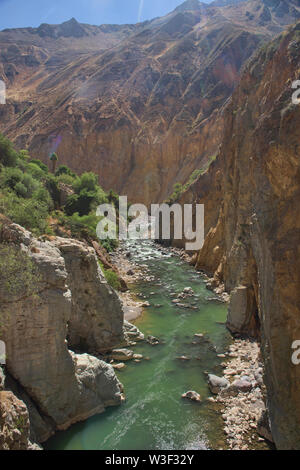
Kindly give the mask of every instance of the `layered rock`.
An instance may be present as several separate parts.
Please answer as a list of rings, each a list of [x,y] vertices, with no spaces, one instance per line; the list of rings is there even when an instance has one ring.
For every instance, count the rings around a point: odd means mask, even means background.
[[[1,233],[1,240],[9,243],[10,247],[25,254],[31,261],[34,271],[30,274],[35,290],[29,294],[17,283],[18,288],[14,293],[1,287],[1,315],[5,320],[5,326],[1,331],[1,335],[6,345],[7,361],[6,366],[9,373],[17,382],[30,400],[28,407],[35,434],[39,442],[45,441],[56,429],[65,429],[75,422],[83,420],[97,413],[103,412],[106,406],[119,405],[122,400],[122,388],[111,366],[89,355],[77,355],[69,351],[67,341],[68,325],[70,321],[70,332],[76,330],[79,313],[72,299],[72,293],[69,287],[79,290],[74,295],[81,294],[85,303],[85,313],[82,318],[83,337],[86,342],[91,341],[91,347],[104,348],[123,337],[123,325],[122,310],[118,301],[117,294],[111,291],[98,271],[95,253],[77,242],[57,240],[52,242],[37,240],[31,234],[15,224],[4,224]],[[80,291],[75,272],[68,273],[66,267],[70,252],[74,258],[72,266],[82,272],[82,285],[88,292],[90,299],[89,306],[87,294]],[[103,329],[102,338],[99,331],[101,321],[104,322],[101,300],[107,304],[104,308],[116,307],[117,311],[105,310],[110,317]],[[94,328],[95,335],[90,335],[90,328]],[[75,325],[72,331],[72,317]]]
[[[300,338],[300,290],[300,266],[299,262],[300,218],[299,200],[300,194],[300,163],[299,156],[300,134],[300,106],[292,103],[292,81],[299,79],[300,23],[264,48],[252,59],[246,68],[239,85],[224,113],[226,123],[224,139],[215,167],[210,171],[221,170],[221,189],[222,199],[219,207],[206,208],[207,234],[204,246],[198,255],[197,266],[210,272],[214,277],[214,285],[225,283],[226,290],[231,293],[228,321],[228,327],[234,332],[247,333],[261,339],[262,353],[265,365],[265,381],[267,388],[267,400],[272,434],[276,445],[279,449],[300,449],[300,443],[300,368],[291,362],[292,342]],[[198,202],[215,201],[214,185],[199,196]],[[202,178],[196,183],[201,187]]]
[[[116,345],[122,342],[123,338],[123,323],[124,315],[121,301],[116,293],[108,284],[100,268],[94,249],[89,247],[83,243],[73,240],[57,238],[51,243],[58,248],[64,259],[66,268],[68,274],[67,283],[72,293],[71,306],[71,315],[68,324],[68,338],[70,346],[88,351],[103,352],[110,350]]]
[[[293,0],[284,0],[285,7],[282,12],[275,1],[251,0],[223,6],[219,4],[208,5],[198,2],[186,2],[168,15],[141,24],[121,27],[111,26],[94,27],[77,23],[74,19],[61,25],[42,25],[38,28],[0,31],[0,76],[7,84],[7,105],[0,110],[1,130],[20,148],[28,148],[32,156],[49,163],[49,154],[55,149],[58,153],[60,162],[68,165],[78,173],[89,170],[98,173],[101,185],[107,190],[113,188],[120,194],[127,194],[130,201],[148,203],[161,202],[169,196],[175,182],[185,183],[193,171],[202,167],[217,150],[222,137],[223,119],[218,113],[238,83],[241,68],[263,40],[267,40],[299,17],[300,10]]]

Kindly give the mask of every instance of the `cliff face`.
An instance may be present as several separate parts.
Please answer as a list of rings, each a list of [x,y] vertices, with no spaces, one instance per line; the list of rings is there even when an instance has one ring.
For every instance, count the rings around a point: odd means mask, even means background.
[[[240,83],[224,113],[225,135],[215,166],[210,169],[212,179],[221,168],[221,202],[219,206],[206,207],[207,234],[204,247],[198,255],[197,266],[210,272],[214,277],[214,285],[224,282],[231,295],[228,320],[228,326],[233,332],[246,333],[260,337],[265,367],[265,378],[271,427],[274,440],[278,449],[300,449],[300,443],[300,368],[292,363],[292,343],[300,338],[300,265],[299,261],[300,217],[299,199],[300,195],[300,161],[299,157],[300,135],[300,106],[292,104],[292,82],[299,78],[300,42],[300,23],[259,52],[247,67]],[[203,190],[199,193],[198,202],[215,201],[215,186],[205,187],[205,174]],[[201,188],[202,177],[196,184]]]
[[[36,270],[32,282],[35,286],[35,292],[28,297],[21,284],[16,282],[17,288],[13,293],[1,286],[1,317],[4,321],[1,330],[1,339],[5,340],[7,357],[7,370],[16,382],[13,386],[16,390],[21,387],[20,395],[28,407],[33,434],[39,442],[44,442],[56,429],[65,429],[72,424],[104,411],[107,406],[118,405],[122,402],[122,387],[115,375],[113,368],[104,362],[86,354],[75,354],[68,349],[68,327],[70,336],[70,345],[77,342],[78,334],[80,341],[79,346],[95,350],[109,349],[118,344],[123,338],[123,311],[116,293],[109,288],[97,266],[95,252],[78,242],[70,240],[38,241],[28,232],[16,225],[4,223],[1,232],[1,241],[26,255]],[[81,287],[76,276],[82,274]],[[74,275],[72,270],[75,266],[78,272]],[[67,258],[72,254],[72,262]]]
[[[59,249],[64,259],[66,268],[68,274],[67,283],[72,293],[71,306],[71,315],[68,324],[68,339],[71,347],[99,353],[110,350],[116,345],[120,344],[123,340],[123,322],[124,318],[123,307],[119,298],[106,281],[99,266],[94,249],[74,240],[70,240],[61,238],[56,238],[52,243]]]
[[[67,164],[77,172],[91,170],[99,174],[101,185],[107,190],[112,188],[128,196],[132,202],[162,202],[171,192],[175,182],[185,182],[194,170],[202,167],[208,157],[216,153],[222,136],[223,122],[217,113],[231,94],[238,81],[241,67],[262,41],[268,39],[298,18],[300,13],[299,7],[291,0],[283,2],[255,0],[230,5],[206,5],[196,1],[186,2],[165,17],[136,25],[119,27],[109,26],[94,27],[77,23],[74,19],[62,25],[43,25],[35,29],[7,30],[0,33],[0,77],[7,83],[8,93],[7,105],[0,109],[1,129],[21,148],[28,148],[31,154],[49,163],[49,155],[54,149],[58,151],[61,163]]]

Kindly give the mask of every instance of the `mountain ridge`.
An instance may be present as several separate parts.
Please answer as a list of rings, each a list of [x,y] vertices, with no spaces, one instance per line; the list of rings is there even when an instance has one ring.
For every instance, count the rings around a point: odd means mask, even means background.
[[[80,24],[74,19],[52,28],[44,27],[40,30],[12,30],[0,33],[0,76],[7,84],[7,105],[0,108],[1,130],[20,148],[28,148],[31,154],[49,164],[49,151],[52,137],[60,136],[59,159],[77,172],[91,170],[97,173],[104,188],[127,194],[132,201],[149,203],[162,201],[170,194],[175,183],[187,181],[194,170],[202,167],[216,153],[221,140],[223,124],[222,107],[238,83],[242,66],[263,41],[267,41],[300,15],[300,10],[292,0],[285,0],[286,11],[278,15],[279,4],[274,0],[268,8],[262,0],[250,0],[223,7],[207,5],[193,11],[187,9],[187,5],[198,6],[198,2],[183,4],[183,11],[174,10],[166,16],[135,25],[92,26]]]

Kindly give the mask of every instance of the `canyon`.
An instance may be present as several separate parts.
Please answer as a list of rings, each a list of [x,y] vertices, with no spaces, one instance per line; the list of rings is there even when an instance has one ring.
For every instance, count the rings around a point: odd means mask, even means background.
[[[0,130],[13,141],[18,149],[26,148],[32,156],[50,165],[49,155],[56,150],[61,162],[77,172],[95,171],[104,189],[126,194],[131,202],[150,203],[161,202],[170,196],[175,182],[186,183],[195,170],[203,170],[177,198],[178,204],[200,203],[205,205],[205,240],[203,248],[193,255],[193,266],[210,277],[207,287],[230,296],[226,325],[233,335],[250,337],[259,343],[266,388],[267,419],[276,449],[300,449],[300,368],[291,361],[293,342],[300,339],[300,266],[299,262],[300,216],[299,105],[292,102],[292,83],[299,78],[300,48],[300,8],[298,0],[250,0],[234,2],[218,0],[209,5],[189,0],[164,17],[133,25],[83,25],[73,19],[61,25],[42,25],[38,28],[11,29],[0,32],[0,77],[7,85],[7,104],[0,107]],[[0,410],[0,425],[6,429],[6,441],[0,445],[24,449],[46,441],[53,434],[123,401],[123,388],[112,366],[96,357],[124,343],[124,308],[118,295],[106,282],[97,260],[98,245],[89,246],[75,239],[45,236],[38,239],[20,226],[1,218],[0,242],[28,256],[37,273],[37,294],[29,302],[22,285],[13,296],[0,285],[1,309],[7,319],[2,335],[7,347],[7,376],[0,379],[0,400],[9,412]],[[185,241],[170,240],[173,246],[182,248]],[[22,417],[22,434],[19,428],[18,415]]]
[[[300,302],[299,291],[300,274],[299,265],[300,214],[299,210],[300,180],[299,151],[300,136],[299,129],[300,107],[292,102],[292,81],[298,78],[299,68],[300,23],[297,23],[256,54],[245,68],[240,83],[224,111],[225,129],[223,141],[216,159],[205,174],[198,179],[179,199],[180,204],[195,202],[206,204],[206,236],[204,246],[194,257],[195,267],[211,274],[210,288],[224,289],[231,294],[228,315],[227,326],[234,333],[251,335],[260,341],[265,367],[265,381],[267,389],[267,401],[272,435],[278,449],[299,449],[300,435],[300,405],[298,394],[300,383],[300,369],[292,363],[292,343],[300,336],[299,313]]]
[[[169,196],[175,183],[186,181],[195,169],[202,168],[217,151],[221,142],[224,123],[220,110],[237,85],[242,67],[259,45],[269,40],[300,17],[300,9],[297,0],[253,0],[237,2],[214,2],[208,5],[194,0],[188,0],[164,17],[133,25],[91,26],[78,23],[74,18],[60,26],[43,24],[38,28],[11,29],[0,32],[0,77],[7,85],[7,104],[0,109],[1,130],[20,148],[27,148],[33,157],[40,158],[50,166],[49,155],[57,150],[60,160],[78,173],[91,170],[97,173],[105,190],[112,188],[120,194],[127,194],[130,201],[149,204],[162,201]]]

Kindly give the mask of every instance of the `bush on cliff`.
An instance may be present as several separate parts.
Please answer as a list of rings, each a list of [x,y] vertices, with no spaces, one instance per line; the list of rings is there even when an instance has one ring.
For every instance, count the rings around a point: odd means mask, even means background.
[[[47,166],[38,159],[32,159],[26,149],[16,153],[10,141],[0,134],[0,212],[6,215],[13,221],[23,226],[38,236],[44,234],[53,234],[49,224],[49,219],[56,220],[75,238],[86,239],[97,239],[96,228],[100,218],[96,216],[96,209],[98,205],[111,202],[117,205],[118,201],[118,195],[112,191],[107,195],[99,184],[97,175],[88,172],[78,176],[65,165],[60,165],[54,175],[49,171]],[[61,208],[61,182],[73,189],[74,193],[68,197],[65,206]],[[106,240],[102,244],[109,252],[117,246],[116,240]]]

